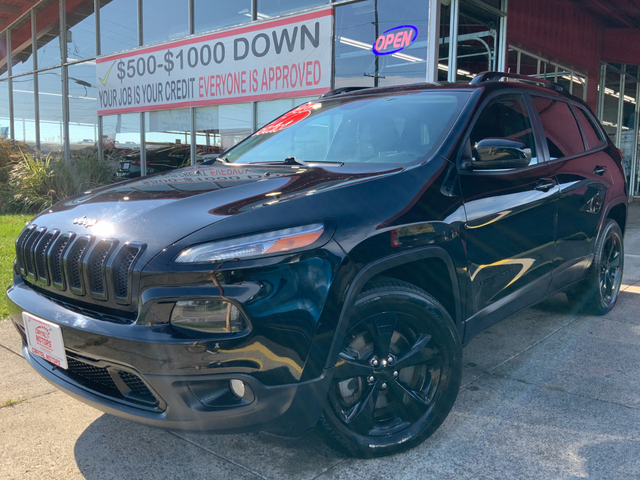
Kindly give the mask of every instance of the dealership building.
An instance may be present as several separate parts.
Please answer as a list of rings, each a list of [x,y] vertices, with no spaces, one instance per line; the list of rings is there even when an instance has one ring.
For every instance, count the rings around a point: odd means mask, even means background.
[[[284,112],[335,88],[351,86],[385,86],[421,82],[469,82],[477,73],[493,69],[553,80],[591,105],[612,141],[621,149],[632,196],[640,196],[639,128],[640,88],[640,0],[348,0],[344,1],[312,0],[3,0],[0,6],[0,133],[44,153],[57,151],[67,159],[96,150],[105,159],[115,160],[130,150],[140,150],[143,160],[151,149],[169,146],[184,151],[194,164],[201,156],[221,152]]]

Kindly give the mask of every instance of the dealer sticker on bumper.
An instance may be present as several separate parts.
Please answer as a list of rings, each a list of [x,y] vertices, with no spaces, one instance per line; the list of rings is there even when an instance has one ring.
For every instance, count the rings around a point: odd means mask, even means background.
[[[22,315],[26,333],[29,353],[40,357],[64,369],[68,368],[61,328],[57,325],[34,316],[24,311]]]

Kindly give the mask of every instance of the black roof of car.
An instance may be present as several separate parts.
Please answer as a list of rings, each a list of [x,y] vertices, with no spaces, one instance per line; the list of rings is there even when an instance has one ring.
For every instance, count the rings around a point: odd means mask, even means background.
[[[558,95],[585,103],[580,99],[572,95],[565,87],[557,83],[544,79],[503,72],[485,72],[476,76],[468,83],[439,82],[435,83],[420,83],[378,87],[368,87],[358,86],[338,88],[324,94],[320,99],[323,100],[346,97],[396,93],[412,91],[437,90],[441,89],[472,90],[480,88],[500,89],[508,85],[512,87],[525,88]]]

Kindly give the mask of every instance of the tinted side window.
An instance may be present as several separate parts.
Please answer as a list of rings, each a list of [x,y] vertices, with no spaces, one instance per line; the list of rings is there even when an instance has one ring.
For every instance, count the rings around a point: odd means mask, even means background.
[[[498,97],[490,102],[483,110],[471,133],[470,138],[473,149],[479,141],[490,138],[501,138],[520,141],[526,145],[525,151],[531,160],[530,164],[537,163],[535,140],[530,119],[523,96],[519,94],[511,94]]]
[[[549,150],[551,160],[581,153],[585,151],[579,128],[568,104],[564,102],[554,99],[542,97],[532,96],[533,101],[541,121]]]
[[[590,115],[586,113],[583,109],[574,107],[574,111],[581,129],[586,145],[587,150],[588,149],[596,147],[603,143],[601,135],[598,128],[594,124]]]

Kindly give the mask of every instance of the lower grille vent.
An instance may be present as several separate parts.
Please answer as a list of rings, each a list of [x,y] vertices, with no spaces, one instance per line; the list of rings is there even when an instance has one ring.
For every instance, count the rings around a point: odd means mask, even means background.
[[[102,367],[87,363],[67,355],[68,371],[73,377],[87,388],[107,396],[127,401],[148,407],[155,407],[159,405],[158,400],[138,375],[130,371],[120,369],[116,366],[112,366]]]

